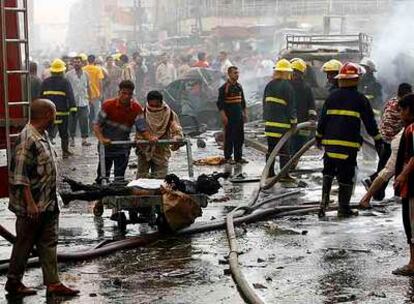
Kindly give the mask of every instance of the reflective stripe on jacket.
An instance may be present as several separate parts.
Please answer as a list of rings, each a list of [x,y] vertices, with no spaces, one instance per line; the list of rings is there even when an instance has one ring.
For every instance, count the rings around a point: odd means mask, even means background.
[[[291,124],[296,124],[297,122],[295,101],[293,88],[288,80],[272,80],[266,86],[263,98],[263,118],[265,121],[265,135],[269,137],[280,138],[291,128]]]
[[[323,146],[324,146],[327,157],[339,159],[346,159],[351,155],[355,155],[361,146],[362,142],[362,138],[360,134],[361,120],[362,120],[369,135],[376,140],[381,138],[377,127],[372,108],[368,100],[365,96],[358,92],[355,86],[350,88],[341,88],[335,91],[329,96],[324,105],[322,110],[317,129],[316,137],[320,139]]]
[[[58,116],[66,116],[73,112],[77,111],[77,109],[71,85],[69,81],[65,78],[61,76],[51,76],[43,81],[41,88],[40,96],[47,99],[51,100],[55,104],[57,113],[55,114]]]

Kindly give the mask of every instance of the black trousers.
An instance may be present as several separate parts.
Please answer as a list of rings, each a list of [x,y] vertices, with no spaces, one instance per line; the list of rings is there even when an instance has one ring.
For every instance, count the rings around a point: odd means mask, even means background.
[[[290,159],[290,140],[283,145],[283,146],[279,152],[279,159],[280,169],[281,169],[287,164]],[[271,137],[267,137],[268,147],[268,151],[266,155],[266,162],[273,150],[279,142],[280,138]],[[269,177],[271,177],[275,176],[274,167],[274,160],[269,171]]]
[[[229,121],[225,128],[224,151],[224,155],[225,159],[230,159],[234,152],[234,158],[237,162],[242,159],[242,151],[244,140],[244,123],[241,119],[240,121]]]
[[[336,177],[338,182],[339,183],[349,185],[354,185],[355,168],[357,163],[356,160],[356,153],[355,155],[349,156],[349,158],[345,160],[331,158],[325,155],[324,158],[324,162],[323,175],[326,176]]]
[[[125,176],[125,172],[127,168],[129,159],[129,153],[127,154],[113,154],[105,155],[105,170],[106,168],[105,177],[109,181],[110,173],[113,165],[114,167],[114,176],[115,180],[123,180]],[[101,183],[102,178],[100,162],[98,164],[97,173],[97,177],[96,182]]]
[[[69,138],[69,116],[57,116],[56,119],[57,123],[51,127],[50,127],[48,131],[50,139],[54,139],[56,136],[57,130],[58,130],[60,138],[61,138],[61,145],[62,151],[66,151],[68,150]]]
[[[407,243],[410,244],[412,244],[412,238],[411,223],[409,205],[409,199],[407,198],[403,198],[402,201],[402,214],[403,224],[407,239]]]
[[[391,145],[387,143],[384,143],[383,148],[379,156],[379,160],[376,172],[370,176],[371,181],[374,181],[376,177],[377,177],[379,173],[385,166],[389,159],[391,155]],[[380,200],[384,199],[385,195],[385,191],[388,184],[388,181],[383,184],[383,186],[374,194],[373,198],[376,200]]]

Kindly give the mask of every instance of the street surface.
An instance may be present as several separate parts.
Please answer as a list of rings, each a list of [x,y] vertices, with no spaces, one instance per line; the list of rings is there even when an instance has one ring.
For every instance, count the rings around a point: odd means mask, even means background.
[[[408,252],[402,225],[400,204],[390,201],[382,208],[362,212],[359,217],[337,221],[336,212],[329,212],[326,220],[320,222],[316,215],[298,216],[269,220],[248,225],[237,228],[241,268],[246,277],[266,303],[410,303],[414,296],[414,279],[392,275],[391,271],[408,260]],[[62,281],[80,289],[80,296],[69,300],[57,300],[49,303],[243,303],[231,277],[223,273],[228,267],[224,260],[228,250],[226,234],[223,230],[186,237],[173,237],[162,239],[147,247],[126,251],[83,263],[61,264],[60,270]],[[110,210],[105,210],[103,218],[94,218],[91,203],[76,202],[61,211],[59,251],[69,252],[91,247],[106,239],[121,238],[115,223],[109,220]],[[321,189],[321,153],[313,150],[300,161],[298,177],[309,185],[299,196],[285,200],[282,204],[300,204],[319,201]],[[85,183],[93,183],[96,174],[97,154],[96,145],[82,149],[78,140],[74,158],[59,161],[60,176],[65,175]],[[198,222],[205,222],[215,218],[220,218],[239,203],[248,201],[256,183],[234,185],[225,180],[223,189],[211,199],[230,198],[223,202],[210,202]],[[34,268],[27,271],[23,282],[38,289],[38,296],[29,297],[18,303],[46,303],[41,270]],[[260,176],[264,163],[264,155],[246,147],[245,156],[250,162],[241,169],[250,177]],[[211,135],[206,134],[207,147],[203,149],[197,148],[193,140],[193,159],[222,154]],[[186,175],[185,148],[173,155],[170,171],[182,177]],[[0,218],[2,225],[14,232],[14,215],[7,210],[7,200],[2,200],[0,206]],[[144,225],[127,226],[127,237],[153,231],[148,226]],[[358,178],[362,178],[376,167],[375,162],[365,162],[360,159]],[[0,260],[9,258],[11,246],[1,238],[0,243]],[[223,167],[195,167],[196,177],[203,172],[223,171]],[[356,203],[363,193],[363,188],[359,182],[352,201]],[[128,169],[128,178],[133,178],[135,169]],[[1,287],[5,284],[6,278],[3,273],[0,277]],[[1,291],[0,302],[7,303],[5,296]],[[136,155],[132,154],[130,164],[135,163]],[[393,197],[390,188],[387,197]]]

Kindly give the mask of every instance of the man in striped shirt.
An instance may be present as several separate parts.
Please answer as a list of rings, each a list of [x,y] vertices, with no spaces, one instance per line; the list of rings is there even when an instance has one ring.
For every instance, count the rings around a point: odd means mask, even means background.
[[[401,83],[398,88],[397,97],[392,98],[386,103],[379,128],[380,133],[384,141],[383,147],[379,155],[379,159],[377,171],[369,177],[361,181],[366,188],[368,190],[373,182],[386,164],[391,155],[391,142],[397,134],[401,131],[404,126],[404,123],[401,118],[398,103],[402,98],[408,94],[412,93],[412,88],[410,84],[406,83]],[[388,184],[388,180],[382,186],[372,197],[376,200],[383,200],[385,196],[385,190]]]
[[[56,249],[58,238],[59,209],[57,200],[56,181],[57,172],[55,153],[49,140],[47,130],[54,122],[56,118],[56,105],[48,99],[36,99],[30,104],[31,122],[26,125],[16,140],[9,173],[10,191],[9,209],[16,215],[16,240],[13,246],[5,289],[11,296],[27,296],[36,294],[36,291],[25,286],[22,281],[26,265],[30,254],[35,246],[43,272],[43,281],[47,288],[47,295],[68,296],[74,296],[80,292],[67,287],[61,283],[58,272]]]
[[[233,66],[228,69],[228,81],[223,86],[219,88],[219,95],[217,104],[225,131],[224,150],[224,155],[227,163],[232,164],[239,163],[243,164],[248,162],[242,158],[242,150],[244,139],[244,124],[247,119],[246,104],[242,87],[238,82],[239,74],[238,67]],[[232,155],[234,151],[234,160],[232,160]]]

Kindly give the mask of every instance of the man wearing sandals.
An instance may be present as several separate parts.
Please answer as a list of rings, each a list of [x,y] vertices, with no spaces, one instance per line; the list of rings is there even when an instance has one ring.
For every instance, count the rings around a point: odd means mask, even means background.
[[[51,146],[46,129],[54,124],[56,116],[56,107],[49,99],[37,99],[31,103],[31,122],[26,125],[16,140],[9,173],[10,179],[10,192],[9,209],[16,214],[16,241],[13,246],[5,290],[12,296],[27,296],[36,294],[36,290],[26,287],[22,282],[23,276],[29,256],[35,244],[42,269],[44,283],[47,287],[47,295],[72,296],[78,295],[79,291],[67,287],[61,283],[58,274],[56,249],[58,240],[59,207],[57,201],[55,152]]]

